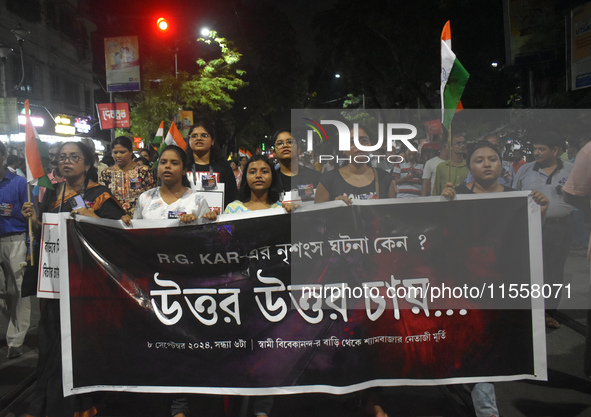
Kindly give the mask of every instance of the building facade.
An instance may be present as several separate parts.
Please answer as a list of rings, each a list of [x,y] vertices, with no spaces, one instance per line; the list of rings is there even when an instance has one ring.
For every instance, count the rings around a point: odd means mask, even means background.
[[[93,79],[92,64],[91,33],[97,29],[88,12],[88,0],[6,0],[0,2],[0,43],[13,49],[4,59],[4,70],[0,75],[4,75],[6,88],[0,97],[4,105],[0,107],[0,141],[15,143],[24,141],[24,100],[29,100],[33,121],[43,141],[48,142],[75,140],[90,136],[92,125],[97,121],[91,117],[95,114],[94,90],[100,87]],[[15,99],[17,113],[20,117],[19,132],[14,132],[14,125],[5,122],[13,120]]]

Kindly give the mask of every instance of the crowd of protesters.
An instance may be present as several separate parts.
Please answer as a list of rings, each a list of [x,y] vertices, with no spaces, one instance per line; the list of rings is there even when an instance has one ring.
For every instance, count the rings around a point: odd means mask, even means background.
[[[99,163],[91,143],[67,142],[48,147],[52,171],[48,175],[55,188],[35,187],[32,201],[28,197],[23,163],[0,143],[0,241],[1,245],[0,294],[0,310],[9,317],[7,339],[9,360],[23,354],[22,346],[30,320],[30,301],[22,283],[27,261],[26,234],[30,218],[35,233],[44,212],[68,212],[72,215],[120,219],[133,228],[133,219],[178,219],[187,225],[201,218],[214,222],[220,213],[236,213],[280,207],[291,213],[300,204],[340,200],[350,206],[355,199],[411,198],[440,195],[453,200],[456,194],[507,192],[515,190],[530,190],[534,200],[541,206],[544,219],[542,230],[543,244],[544,280],[550,283],[562,283],[565,261],[572,244],[575,249],[587,248],[588,216],[565,201],[562,189],[570,174],[579,152],[589,153],[589,146],[580,141],[570,141],[568,146],[556,135],[546,131],[534,132],[530,138],[534,160],[526,163],[520,150],[508,152],[499,137],[493,134],[471,144],[460,134],[440,143],[438,156],[422,162],[418,151],[394,148],[389,155],[399,155],[397,164],[385,158],[377,164],[359,163],[357,156],[369,154],[357,148],[356,143],[369,146],[373,140],[364,127],[359,127],[356,142],[351,131],[351,146],[342,159],[348,162],[339,164],[331,160],[323,166],[302,150],[289,129],[278,130],[273,137],[274,158],[264,155],[236,158],[223,156],[213,125],[204,120],[189,128],[186,152],[173,144],[160,153],[145,149],[135,156],[129,137],[118,137],[111,143],[111,152]],[[59,316],[59,301],[43,299],[38,337],[39,351],[36,391],[29,412],[33,416],[72,416],[79,412],[90,416],[97,412],[90,397],[77,395],[64,398],[62,388]],[[477,384],[472,390],[477,415],[498,415],[492,384]],[[255,404],[255,414],[265,416],[271,412],[272,397],[261,397]],[[189,415],[187,398],[173,400],[172,415],[178,417]],[[550,329],[561,326],[553,315],[558,304],[548,305],[546,324]],[[222,190],[222,202],[209,205],[204,195],[213,189]],[[373,400],[366,402],[371,414],[383,417],[385,413]]]

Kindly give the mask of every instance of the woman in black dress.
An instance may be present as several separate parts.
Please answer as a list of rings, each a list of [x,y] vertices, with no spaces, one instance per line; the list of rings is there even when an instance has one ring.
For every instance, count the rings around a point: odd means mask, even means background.
[[[79,142],[66,142],[61,147],[59,153],[59,169],[65,181],[56,185],[56,189],[46,191],[37,217],[32,203],[23,203],[22,216],[32,219],[33,227],[38,230],[40,225],[39,220],[44,212],[58,213],[67,212],[76,215],[105,218],[118,220],[126,213],[110,192],[108,188],[90,180],[96,169],[93,165],[93,153],[87,146]],[[41,313],[38,328],[39,357],[36,372],[37,385],[28,412],[29,416],[66,417],[83,415],[87,417],[94,416],[97,412],[91,397],[87,394],[64,397],[62,382],[60,318],[59,300],[42,299],[41,304]]]

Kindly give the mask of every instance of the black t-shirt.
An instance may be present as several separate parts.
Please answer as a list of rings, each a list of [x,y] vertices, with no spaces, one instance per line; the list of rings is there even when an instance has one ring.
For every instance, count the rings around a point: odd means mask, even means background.
[[[464,183],[459,186],[455,188],[456,194],[476,194],[476,193],[467,187],[465,183]],[[516,190],[507,186],[503,185],[503,192],[513,191],[517,191]]]
[[[201,175],[208,175],[211,173],[215,175],[217,183],[221,183],[224,184],[224,208],[222,208],[222,212],[229,203],[237,199],[238,193],[235,176],[228,162],[212,162],[214,163],[204,165],[192,164],[188,172],[188,176],[191,183],[193,183],[193,170],[195,173],[195,180],[197,184],[201,185]]]
[[[321,176],[320,183],[326,188],[330,195],[329,200],[334,200],[337,196],[345,194],[352,199],[367,199],[388,198],[388,192],[393,179],[390,174],[380,169],[374,169],[377,176],[377,183],[375,178],[369,185],[362,187],[357,187],[352,185],[345,181],[341,174],[339,169],[335,169],[326,173]]]
[[[320,178],[320,172],[310,169],[306,167],[298,166],[298,174],[293,176],[288,176],[284,174],[279,170],[280,183],[280,187],[282,191],[287,192],[298,189],[298,186],[303,186],[312,184],[314,189],[317,188]]]

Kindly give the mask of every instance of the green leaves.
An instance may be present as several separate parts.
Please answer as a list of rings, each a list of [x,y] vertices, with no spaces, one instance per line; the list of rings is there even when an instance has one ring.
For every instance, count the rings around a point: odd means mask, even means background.
[[[245,71],[235,68],[242,56],[230,41],[217,36],[216,32],[212,31],[207,38],[200,38],[196,41],[212,45],[217,45],[221,53],[221,57],[207,61],[201,58],[197,58],[196,62],[199,67],[198,72],[192,76],[185,72],[179,72],[176,77],[168,70],[164,70],[155,63],[149,63],[145,64],[143,82],[144,90],[137,98],[131,109],[131,129],[134,134],[148,140],[152,139],[162,119],[169,123],[180,110],[209,111],[217,112],[231,108],[234,101],[232,96],[234,92],[248,84],[241,77],[245,76]]]

